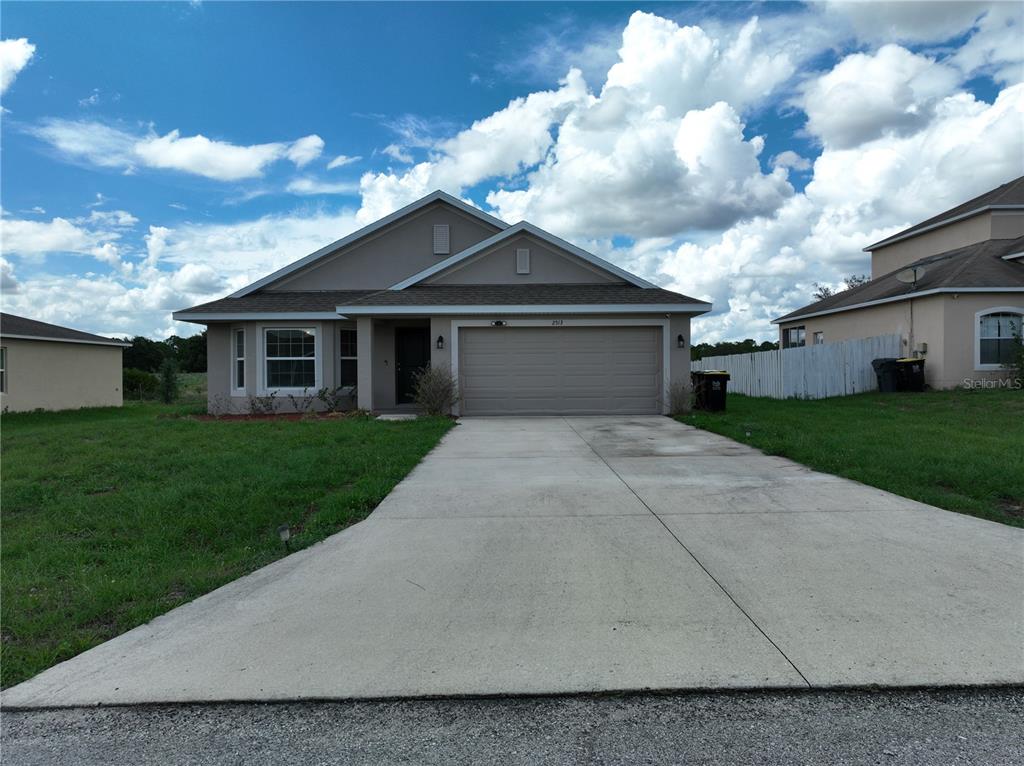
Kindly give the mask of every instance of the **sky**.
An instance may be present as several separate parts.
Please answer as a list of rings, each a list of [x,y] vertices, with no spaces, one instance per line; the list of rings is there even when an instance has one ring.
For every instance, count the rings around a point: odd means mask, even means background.
[[[1024,173],[1024,4],[951,2],[715,3],[89,3],[3,2],[0,23],[0,263],[3,311],[107,335],[192,335],[203,327],[174,321],[170,312],[225,295],[438,188],[510,222],[528,220],[660,285],[714,303],[714,312],[694,321],[695,342],[775,338],[770,320],[811,301],[815,282],[839,288],[846,277],[871,271],[864,246]]]

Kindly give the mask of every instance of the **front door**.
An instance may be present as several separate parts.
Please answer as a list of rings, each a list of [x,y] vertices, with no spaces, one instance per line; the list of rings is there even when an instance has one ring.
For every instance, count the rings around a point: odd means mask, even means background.
[[[425,327],[397,327],[395,331],[395,350],[396,404],[402,404],[414,402],[415,375],[430,362],[429,341],[429,329]]]

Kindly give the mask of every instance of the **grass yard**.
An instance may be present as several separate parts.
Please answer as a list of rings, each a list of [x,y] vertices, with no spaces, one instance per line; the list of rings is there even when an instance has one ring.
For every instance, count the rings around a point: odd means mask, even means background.
[[[709,430],[826,472],[852,479],[922,502],[1015,526],[1024,526],[1024,393],[1010,390],[958,390],[910,394],[867,394],[823,400],[778,400],[729,395],[726,413],[695,412],[679,420]]]
[[[7,687],[285,555],[276,529],[285,522],[293,526],[292,549],[311,544],[365,517],[437,442],[452,424],[446,419],[383,422],[361,417],[289,421],[199,421],[195,405],[134,404],[119,408],[3,416],[0,563],[2,582],[0,684]]]

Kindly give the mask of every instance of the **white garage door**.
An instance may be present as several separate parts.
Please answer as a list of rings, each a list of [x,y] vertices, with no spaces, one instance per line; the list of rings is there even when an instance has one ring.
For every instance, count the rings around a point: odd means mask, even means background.
[[[661,328],[648,326],[584,327],[546,327],[495,327],[461,328],[459,338],[459,372],[462,414],[467,415],[526,414],[655,414],[661,412],[662,367]]]

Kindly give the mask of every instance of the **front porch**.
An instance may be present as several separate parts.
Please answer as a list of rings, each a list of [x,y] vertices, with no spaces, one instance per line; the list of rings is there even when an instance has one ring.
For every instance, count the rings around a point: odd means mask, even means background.
[[[358,370],[357,375],[357,405],[362,410],[389,413],[415,413],[414,390],[416,373],[427,365],[450,364],[448,329],[450,322],[423,316],[419,317],[356,317]]]

